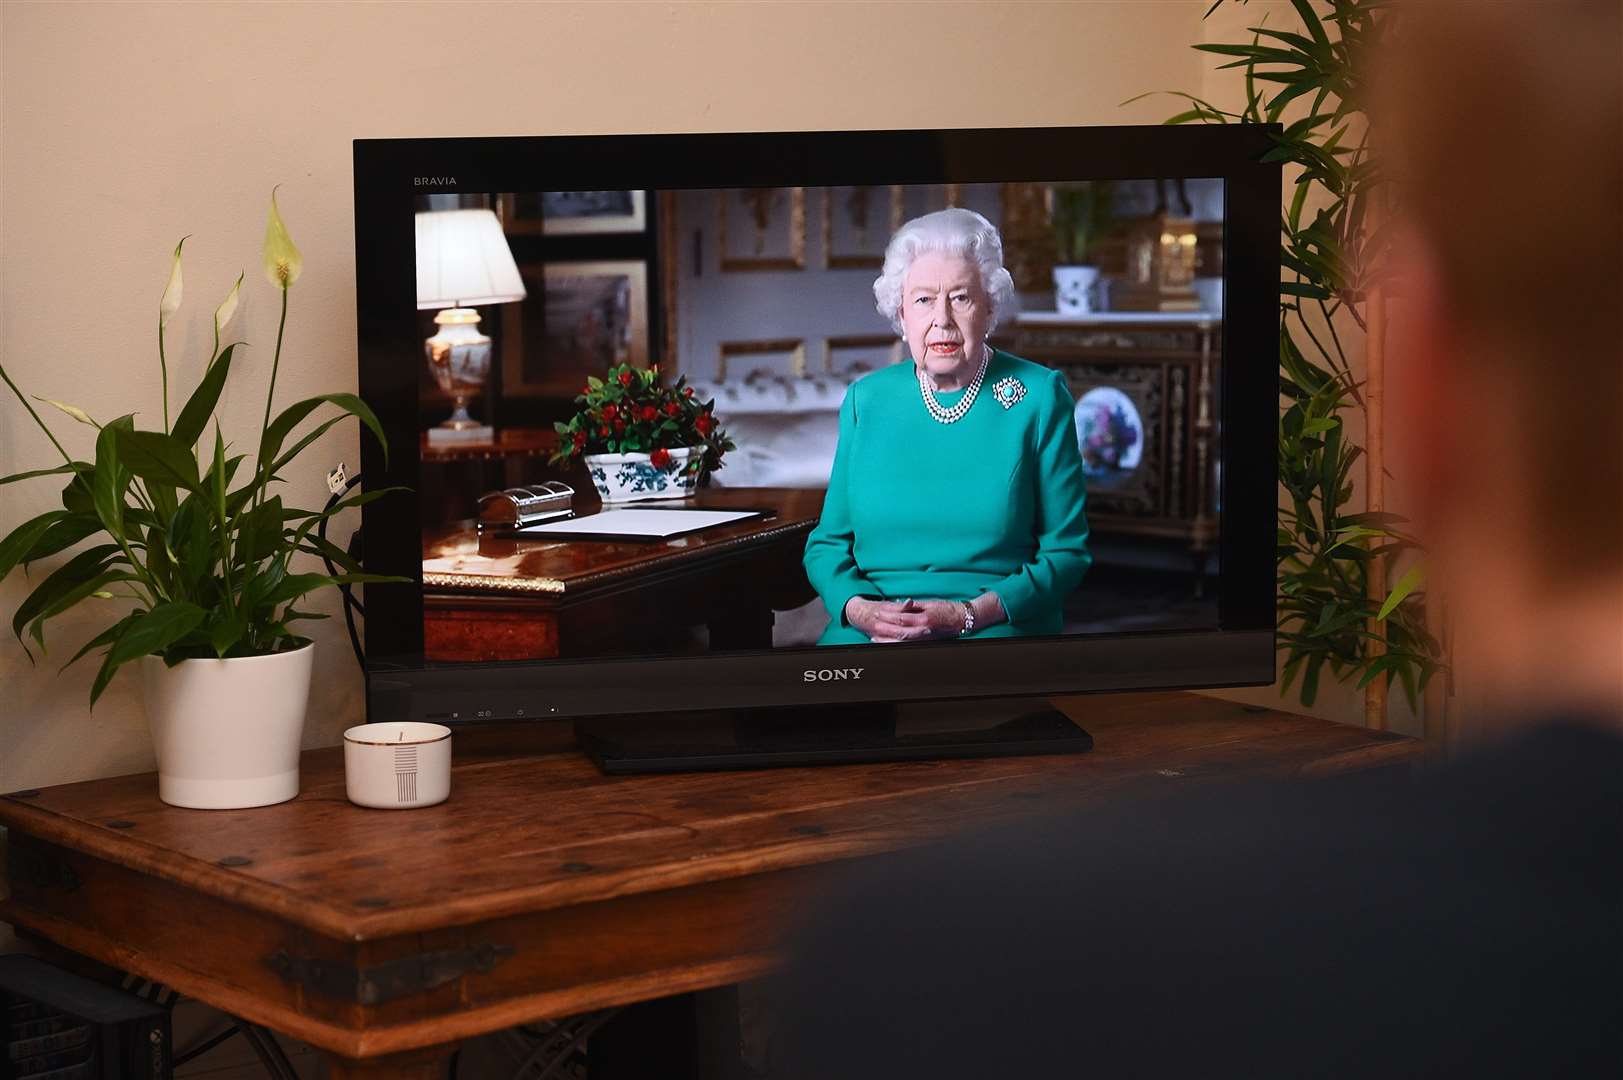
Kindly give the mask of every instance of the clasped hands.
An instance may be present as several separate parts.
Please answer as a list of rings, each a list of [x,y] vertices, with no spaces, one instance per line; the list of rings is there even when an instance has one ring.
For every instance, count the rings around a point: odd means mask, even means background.
[[[965,625],[964,602],[935,599],[909,599],[902,601],[881,601],[855,596],[846,604],[845,613],[847,621],[874,642],[906,642],[958,636]]]

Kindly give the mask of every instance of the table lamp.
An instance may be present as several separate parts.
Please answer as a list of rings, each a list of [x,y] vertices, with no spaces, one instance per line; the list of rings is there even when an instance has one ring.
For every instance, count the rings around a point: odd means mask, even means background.
[[[497,216],[490,209],[458,209],[420,212],[415,215],[417,306],[419,310],[441,309],[435,319],[438,331],[424,343],[430,370],[440,388],[454,398],[452,417],[427,432],[429,445],[492,440],[494,430],[473,420],[467,411],[468,399],[481,390],[489,374],[491,339],[479,331],[479,316],[473,306],[514,302],[525,298],[526,291]]]

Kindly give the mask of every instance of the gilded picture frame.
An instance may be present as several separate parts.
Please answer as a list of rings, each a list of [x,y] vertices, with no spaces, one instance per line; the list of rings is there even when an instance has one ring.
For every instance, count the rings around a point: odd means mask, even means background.
[[[882,267],[885,249],[890,238],[904,222],[904,190],[902,185],[871,185],[863,187],[839,186],[822,188],[821,213],[823,266],[828,269],[878,269]],[[883,205],[876,206],[876,195],[883,195]]]
[[[649,330],[646,263],[640,260],[604,260],[598,261],[529,263],[518,266],[530,294],[523,303],[505,306],[502,327],[502,392],[509,396],[574,398],[588,375],[599,375],[619,362],[645,368],[649,362]]]
[[[647,229],[646,190],[503,193],[498,200],[504,228],[509,234],[559,236],[641,233]]]
[[[793,338],[739,341],[724,341],[719,343],[715,377],[718,382],[727,380],[732,367],[731,375],[737,376],[738,363],[748,357],[760,358],[777,354],[785,354],[785,371],[771,373],[797,378],[805,376],[807,372],[806,348],[804,339]],[[743,374],[747,377],[759,368]]]
[[[787,188],[741,188],[716,192],[720,270],[726,272],[805,270],[806,266],[806,189],[802,187]]]

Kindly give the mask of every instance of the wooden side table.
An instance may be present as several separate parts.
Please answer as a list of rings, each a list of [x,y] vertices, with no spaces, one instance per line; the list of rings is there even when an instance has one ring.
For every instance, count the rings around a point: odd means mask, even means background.
[[[0,798],[0,824],[9,829],[8,894],[0,916],[32,935],[315,1045],[329,1057],[335,1077],[438,1077],[458,1041],[513,1025],[724,986],[769,970],[791,913],[811,901],[831,865],[919,843],[963,826],[1018,819],[1037,810],[1076,809],[1132,791],[1248,776],[1406,765],[1419,757],[1417,741],[1180,692],[1064,698],[1055,703],[1093,732],[1097,748],[1084,755],[883,764],[657,776],[604,777],[576,750],[568,724],[551,721],[463,730],[456,736],[452,794],[444,805],[405,812],[363,810],[344,799],[341,749],[306,752],[299,798],[270,808],[201,812],[162,805],[150,773],[12,793]]]

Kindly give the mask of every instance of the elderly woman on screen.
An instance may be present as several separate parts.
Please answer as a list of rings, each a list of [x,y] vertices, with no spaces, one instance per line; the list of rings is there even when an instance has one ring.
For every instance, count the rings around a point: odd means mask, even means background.
[[[968,209],[952,208],[914,218],[892,236],[874,291],[879,311],[905,340],[913,361],[869,373],[850,387],[841,406],[837,449],[820,522],[807,539],[804,568],[832,617],[819,645],[1058,634],[1062,627],[1062,604],[1090,566],[1083,473],[1070,394],[1061,373],[991,347],[986,340],[1013,304],[1014,291],[997,230],[985,217]]]

